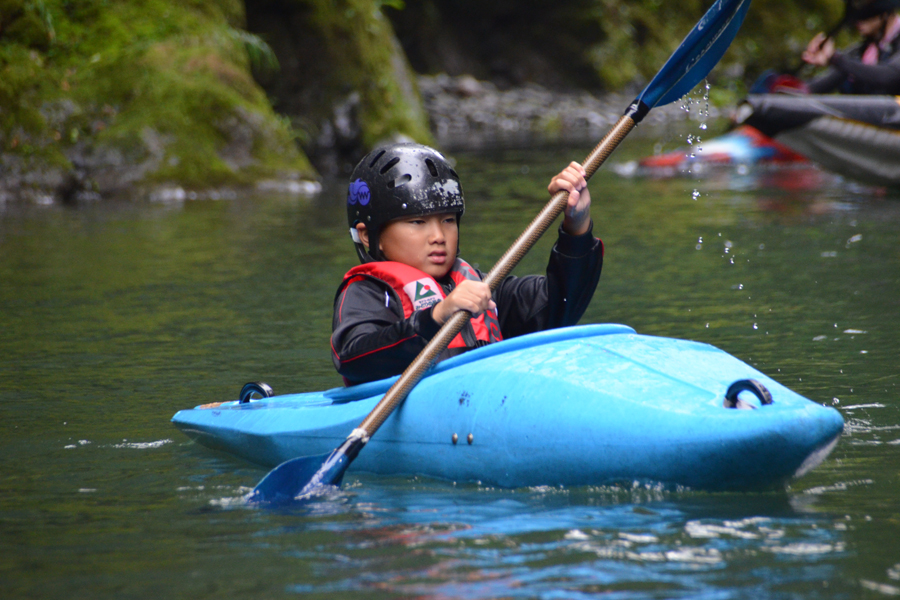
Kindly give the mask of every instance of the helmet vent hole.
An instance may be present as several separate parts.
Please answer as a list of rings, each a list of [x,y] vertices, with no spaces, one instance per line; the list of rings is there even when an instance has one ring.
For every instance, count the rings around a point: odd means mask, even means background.
[[[426,158],[425,161],[430,173],[434,177],[438,177],[438,171],[437,167],[434,162],[430,158]]]
[[[394,157],[385,164],[380,170],[380,174],[384,174],[400,161],[400,158]]]
[[[404,175],[388,182],[387,185],[388,188],[392,189],[400,187],[409,182],[412,179],[410,174],[404,174]]]
[[[371,160],[369,164],[369,168],[372,168],[375,164],[386,152],[385,150],[380,151],[382,152],[377,153],[377,155]]]

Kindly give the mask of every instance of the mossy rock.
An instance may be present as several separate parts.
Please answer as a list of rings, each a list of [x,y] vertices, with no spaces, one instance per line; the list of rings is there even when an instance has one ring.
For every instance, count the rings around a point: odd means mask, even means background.
[[[390,22],[383,13],[383,2],[368,0],[272,0],[247,6],[248,28],[270,43],[282,67],[278,73],[257,74],[279,111],[291,117],[304,132],[304,143],[309,152],[337,152],[348,158],[357,158],[378,143],[391,139],[406,138],[428,144],[434,143],[413,71]]]
[[[23,9],[37,4],[53,24],[52,43],[45,47],[35,44],[36,34],[8,36],[5,28],[0,39],[0,149],[5,166],[19,175],[5,179],[6,195],[41,194],[64,198],[82,192],[104,195],[131,193],[165,183],[194,188],[252,184],[259,179],[313,177],[317,175],[299,148],[289,122],[275,114],[263,90],[253,80],[246,42],[253,37],[233,27],[243,22],[242,4],[237,0],[179,2],[158,0],[120,0],[110,3],[82,0],[22,2]],[[17,2],[2,0],[4,8]]]

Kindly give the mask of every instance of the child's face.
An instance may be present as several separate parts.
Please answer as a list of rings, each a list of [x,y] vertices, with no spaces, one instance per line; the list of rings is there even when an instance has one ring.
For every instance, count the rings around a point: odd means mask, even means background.
[[[456,259],[458,244],[458,227],[455,213],[443,213],[398,219],[390,222],[384,227],[380,235],[380,248],[384,256],[389,260],[400,262],[416,268],[435,278],[443,277],[450,271]]]

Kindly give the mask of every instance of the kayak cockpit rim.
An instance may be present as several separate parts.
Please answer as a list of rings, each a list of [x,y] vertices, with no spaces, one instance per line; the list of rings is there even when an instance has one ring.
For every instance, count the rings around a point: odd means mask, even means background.
[[[439,373],[485,358],[497,356],[524,348],[575,339],[616,334],[635,334],[635,330],[629,326],[618,324],[593,324],[558,328],[509,339],[475,349],[441,362],[430,371],[428,375]],[[334,388],[324,392],[323,396],[330,399],[336,404],[346,403],[384,394],[400,376],[396,376],[385,379],[344,388]]]
[[[592,324],[553,329],[509,339],[475,349],[441,362],[428,373],[426,377],[468,364],[478,360],[500,355],[525,348],[569,340],[617,334],[636,334],[635,330],[629,326],[618,324]],[[347,387],[334,388],[314,394],[320,398],[327,400],[329,404],[343,404],[383,395],[399,377],[399,375],[384,379]],[[257,408],[269,403],[270,398],[266,397],[241,403],[237,400],[221,402],[196,406],[195,409],[240,409]]]

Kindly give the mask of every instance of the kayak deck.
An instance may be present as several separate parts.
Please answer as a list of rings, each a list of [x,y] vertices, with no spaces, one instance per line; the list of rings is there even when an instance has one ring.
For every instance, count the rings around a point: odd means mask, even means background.
[[[708,344],[642,335],[623,325],[593,325],[552,330],[493,344],[440,363],[414,389],[403,405],[391,415],[351,466],[351,471],[429,476],[457,481],[476,481],[506,487],[648,482],[702,489],[747,489],[779,486],[823,460],[840,435],[844,423],[837,411],[808,400],[726,353]],[[295,457],[330,452],[369,414],[396,377],[355,387],[273,397],[180,411],[172,418],[176,426],[201,443],[268,467]],[[749,392],[740,396],[753,410],[725,408],[724,392],[735,380],[756,379],[770,391],[773,402],[762,406]]]

